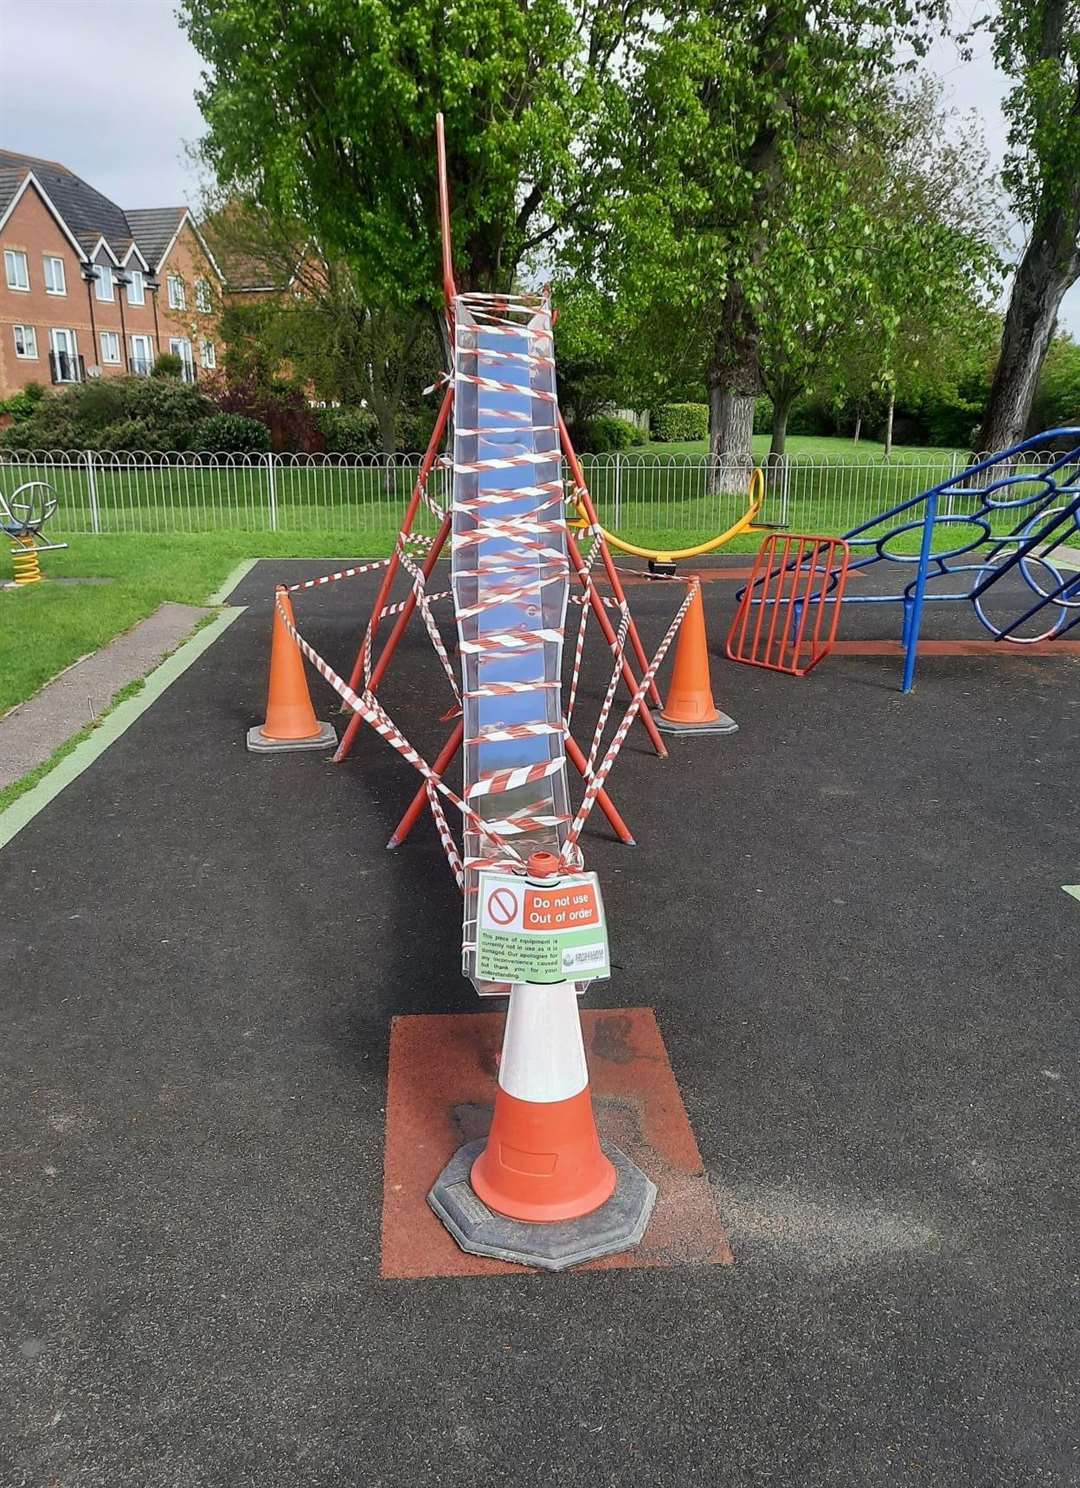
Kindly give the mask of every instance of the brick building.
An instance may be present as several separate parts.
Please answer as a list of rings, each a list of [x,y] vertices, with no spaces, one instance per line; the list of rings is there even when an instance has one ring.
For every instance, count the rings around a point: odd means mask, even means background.
[[[125,211],[60,164],[0,150],[0,399],[33,382],[59,387],[91,376],[148,375],[159,351],[179,354],[186,380],[217,367],[220,353],[218,326],[225,280],[188,209],[180,207]]]

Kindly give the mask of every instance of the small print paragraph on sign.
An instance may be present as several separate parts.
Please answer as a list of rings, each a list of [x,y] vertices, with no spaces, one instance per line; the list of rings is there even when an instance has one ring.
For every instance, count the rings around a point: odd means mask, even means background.
[[[577,875],[556,885],[537,885],[504,874],[483,872],[479,877],[477,975],[483,979],[504,982],[552,983],[567,980],[589,980],[610,975],[606,922],[596,874]]]

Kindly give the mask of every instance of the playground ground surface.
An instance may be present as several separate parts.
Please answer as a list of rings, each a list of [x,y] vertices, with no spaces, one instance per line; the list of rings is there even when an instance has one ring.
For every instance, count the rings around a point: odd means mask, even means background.
[[[107,750],[0,852],[2,1062],[0,1204],[2,1313],[0,1485],[215,1486],[627,1484],[1074,1485],[1080,1472],[1080,1324],[1074,1239],[1080,1206],[1076,985],[1080,824],[1075,791],[1080,657],[929,655],[904,699],[897,657],[845,653],[801,683],[720,660],[734,585],[706,585],[715,692],[742,725],[733,739],[673,740],[670,760],[656,761],[635,729],[610,784],[640,846],[620,848],[594,814],[584,847],[605,891],[616,971],[586,994],[586,1010],[652,1009],[734,1260],[565,1273],[420,1276],[416,1235],[383,1234],[383,1163],[392,1018],[488,1013],[457,973],[459,900],[429,823],[392,855],[382,846],[417,783],[412,771],[369,732],[343,767],[318,754],[251,757],[242,738],[263,704],[271,589],[333,565],[277,560],[253,568],[228,602],[248,606]],[[444,734],[441,673],[418,627],[401,650],[383,696],[418,748],[432,752]],[[328,660],[347,667],[374,585],[358,579],[298,595],[299,627]],[[661,635],[673,594],[636,584],[630,594],[648,645]],[[846,639],[895,637],[896,611],[865,605],[845,617]],[[984,636],[963,607],[930,607],[928,640]],[[591,647],[584,724],[607,679],[600,647]],[[426,1189],[431,1157],[419,1148],[394,1173]],[[333,694],[314,678],[317,712],[336,719]]]

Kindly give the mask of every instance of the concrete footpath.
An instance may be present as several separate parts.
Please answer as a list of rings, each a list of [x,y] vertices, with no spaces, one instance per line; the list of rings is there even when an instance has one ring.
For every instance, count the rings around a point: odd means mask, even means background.
[[[78,661],[47,683],[38,693],[0,717],[0,788],[7,787],[44,762],[70,737],[103,714],[118,691],[145,676],[188,635],[199,621],[213,612],[206,608],[166,602],[148,617],[99,650]]]

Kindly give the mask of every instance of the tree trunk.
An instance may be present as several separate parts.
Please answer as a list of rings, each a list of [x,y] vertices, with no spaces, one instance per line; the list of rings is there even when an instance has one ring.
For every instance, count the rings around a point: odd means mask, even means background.
[[[378,405],[375,410],[379,431],[381,450],[382,454],[389,459],[397,452],[397,407],[380,399]]]
[[[710,421],[710,458],[709,491],[744,490],[752,464],[752,439],[755,400],[761,389],[757,326],[736,285],[727,295],[708,370]]]
[[[786,449],[787,426],[795,394],[784,392],[776,395],[773,400],[771,435],[771,441],[768,459],[770,465],[777,464],[783,459]]]
[[[710,392],[710,491],[742,491],[746,487],[753,461],[752,443],[755,397],[751,394],[740,393],[713,387]]]
[[[1066,292],[1080,275],[1080,249],[1077,244],[1080,216],[1080,207],[1069,213],[1056,209],[1037,227],[1017,269],[1003,331],[1002,347],[978,441],[982,452],[995,452],[1017,443],[1025,433],[1041,369],[1055,329],[1060,304]]]
[[[891,457],[893,444],[893,434],[895,403],[895,393],[890,391],[886,418],[884,458],[888,461]]]
[[[862,425],[862,412],[857,412],[856,417],[853,439],[853,445],[857,446],[860,440]]]

